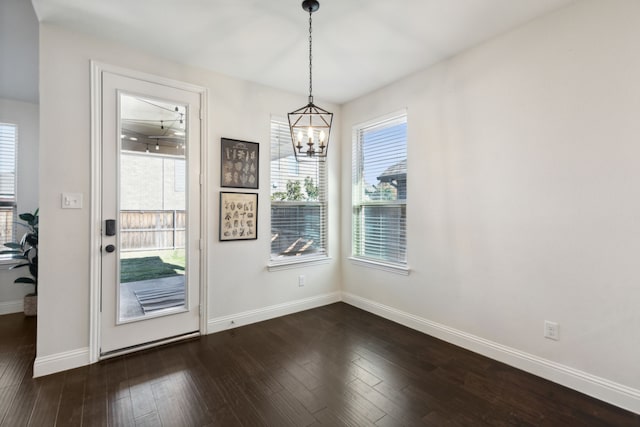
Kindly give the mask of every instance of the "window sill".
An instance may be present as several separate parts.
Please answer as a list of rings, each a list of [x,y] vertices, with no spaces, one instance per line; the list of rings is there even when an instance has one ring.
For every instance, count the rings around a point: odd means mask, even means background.
[[[352,264],[364,267],[376,269],[396,274],[408,276],[410,272],[410,269],[408,265],[403,265],[386,263],[360,258],[350,257],[348,258]]]
[[[320,256],[293,257],[292,259],[273,260],[269,262],[266,269],[270,272],[283,270],[317,265],[328,264],[333,259],[325,255]]]

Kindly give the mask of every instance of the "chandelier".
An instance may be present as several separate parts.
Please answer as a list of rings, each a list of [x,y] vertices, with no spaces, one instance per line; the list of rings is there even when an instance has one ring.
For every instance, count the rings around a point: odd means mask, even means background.
[[[308,104],[288,114],[289,123],[293,147],[297,161],[308,160],[326,160],[333,114],[314,104],[312,90],[312,13],[319,9],[319,2],[316,0],[304,0],[302,3],[302,8],[309,13],[309,91]]]

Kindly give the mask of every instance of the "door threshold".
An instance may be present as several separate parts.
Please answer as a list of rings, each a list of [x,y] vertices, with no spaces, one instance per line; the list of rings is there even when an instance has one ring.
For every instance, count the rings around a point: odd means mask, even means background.
[[[105,353],[101,353],[99,359],[100,361],[147,349],[164,345],[179,341],[200,337],[201,335],[199,331],[195,331],[177,336],[162,339],[138,345],[127,347],[122,349],[114,350]]]

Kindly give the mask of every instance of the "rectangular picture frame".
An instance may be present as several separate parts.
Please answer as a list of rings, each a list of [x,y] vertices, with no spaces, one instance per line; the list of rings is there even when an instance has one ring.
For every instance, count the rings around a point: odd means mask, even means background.
[[[258,222],[258,193],[220,192],[220,205],[219,238],[220,241],[252,240],[257,240]]]
[[[259,189],[259,143],[238,140],[227,138],[221,138],[221,187],[252,189]]]

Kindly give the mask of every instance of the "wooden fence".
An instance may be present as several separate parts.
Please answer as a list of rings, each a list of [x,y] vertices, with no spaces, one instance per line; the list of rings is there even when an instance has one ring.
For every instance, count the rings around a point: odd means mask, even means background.
[[[14,222],[16,218],[14,212],[15,208],[11,207],[0,207],[0,248],[5,249],[9,248],[3,247],[4,243],[15,241],[19,241],[23,234],[26,229],[22,228],[17,231],[16,236],[14,236],[16,229]]]
[[[168,210],[148,211],[141,211],[123,210],[120,214],[120,227],[121,251],[127,251],[146,250],[169,249],[177,249],[185,247],[186,220],[186,215],[185,211]]]

